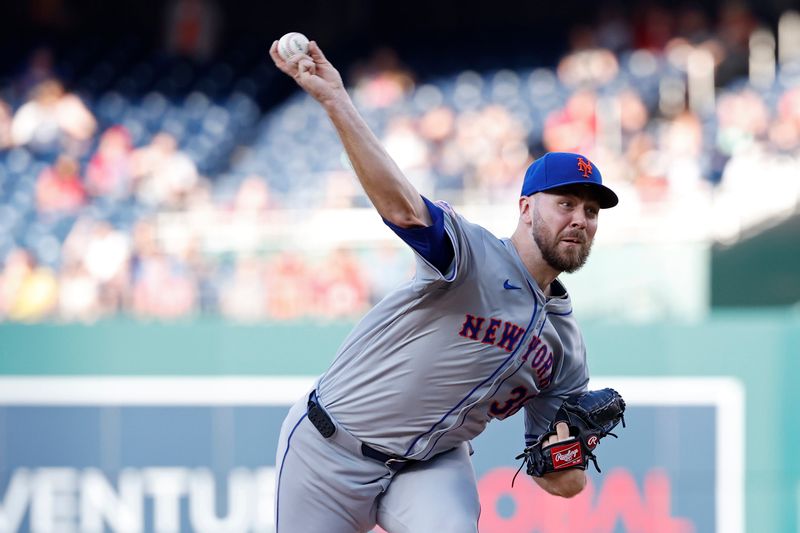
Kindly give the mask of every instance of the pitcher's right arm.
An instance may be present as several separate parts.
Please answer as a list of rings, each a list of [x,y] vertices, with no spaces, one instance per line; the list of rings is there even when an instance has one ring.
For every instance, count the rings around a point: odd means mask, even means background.
[[[432,221],[429,211],[419,192],[407,179],[389,155],[356,109],[343,84],[340,74],[325,57],[316,42],[310,41],[308,54],[296,54],[287,61],[281,58],[277,50],[278,42],[274,41],[269,53],[277,67],[296,81],[298,85],[322,105],[336,129],[361,185],[379,214],[387,221],[400,228],[416,228],[429,226]]]

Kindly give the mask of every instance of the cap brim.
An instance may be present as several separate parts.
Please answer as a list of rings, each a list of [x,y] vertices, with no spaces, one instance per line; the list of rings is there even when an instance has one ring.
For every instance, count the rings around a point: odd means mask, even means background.
[[[611,208],[617,205],[619,201],[618,196],[609,188],[604,185],[592,182],[580,181],[577,180],[573,181],[559,183],[541,190],[537,192],[546,192],[551,190],[574,185],[578,185],[592,189],[592,194],[598,201],[601,209]]]

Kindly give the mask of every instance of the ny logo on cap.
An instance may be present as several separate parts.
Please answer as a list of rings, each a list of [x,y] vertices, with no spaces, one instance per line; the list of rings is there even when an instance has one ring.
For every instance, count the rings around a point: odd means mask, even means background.
[[[581,172],[584,178],[589,178],[592,173],[592,164],[587,161],[580,157],[579,157],[577,161],[578,170]]]

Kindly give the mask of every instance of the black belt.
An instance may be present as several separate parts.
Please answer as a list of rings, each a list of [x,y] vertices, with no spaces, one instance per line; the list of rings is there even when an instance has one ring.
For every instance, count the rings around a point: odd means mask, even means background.
[[[324,438],[329,438],[335,433],[336,428],[330,417],[320,405],[317,400],[316,391],[312,391],[309,397],[307,411],[309,420]],[[395,471],[399,470],[417,461],[391,455],[382,452],[362,442],[361,445],[361,451],[364,456],[382,463],[389,468]]]

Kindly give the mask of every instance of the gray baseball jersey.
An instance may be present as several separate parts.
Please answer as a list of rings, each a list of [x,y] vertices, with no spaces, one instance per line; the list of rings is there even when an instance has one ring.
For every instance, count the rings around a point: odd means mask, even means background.
[[[436,531],[440,533],[476,533],[480,507],[467,441],[478,435],[493,418],[504,419],[525,407],[527,442],[544,431],[564,397],[586,390],[588,379],[584,343],[572,315],[571,302],[558,281],[561,296],[548,298],[540,290],[509,240],[500,240],[480,226],[468,222],[443,203],[444,227],[454,247],[454,261],[444,275],[418,255],[417,274],[411,282],[391,293],[364,317],[345,341],[328,371],[317,380],[315,402],[328,413],[329,432],[312,422],[309,396],[305,396],[292,409],[283,424],[277,452],[276,525],[278,533],[309,531],[344,533],[369,530],[377,523],[393,533]],[[391,455],[420,460],[401,470],[364,456],[363,443]]]
[[[510,241],[498,239],[483,227],[469,222],[440,201],[445,214],[445,228],[453,245],[455,257],[448,272],[443,275],[418,254],[416,278],[386,297],[368,313],[345,340],[329,370],[320,378],[317,388],[319,398],[339,424],[360,439],[385,452],[421,461],[479,435],[491,419],[504,419],[525,406],[527,437],[542,433],[565,396],[586,390],[588,379],[585,346],[573,316],[569,296],[546,298],[528,271]]]

